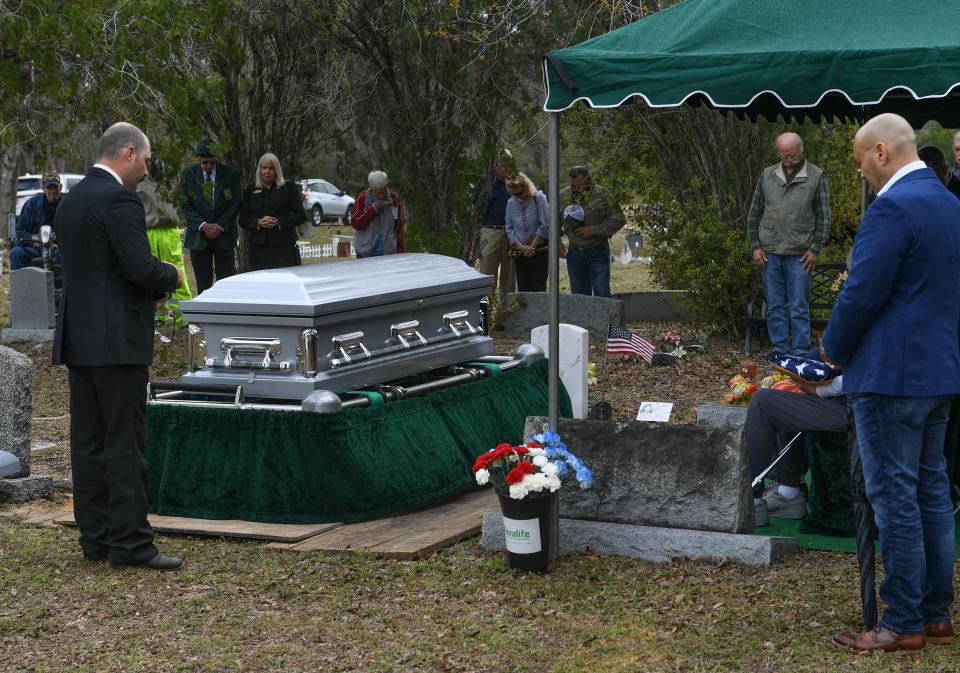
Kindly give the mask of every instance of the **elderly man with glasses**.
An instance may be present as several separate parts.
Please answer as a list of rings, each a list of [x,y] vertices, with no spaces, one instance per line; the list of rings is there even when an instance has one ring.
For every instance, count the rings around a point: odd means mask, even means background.
[[[774,353],[804,355],[810,350],[810,328],[809,305],[812,274],[829,236],[831,219],[827,178],[821,169],[805,159],[802,139],[795,133],[784,133],[777,138],[776,147],[780,162],[764,169],[758,180],[747,223],[749,241],[753,251],[753,261],[761,271],[767,308],[767,326]]]

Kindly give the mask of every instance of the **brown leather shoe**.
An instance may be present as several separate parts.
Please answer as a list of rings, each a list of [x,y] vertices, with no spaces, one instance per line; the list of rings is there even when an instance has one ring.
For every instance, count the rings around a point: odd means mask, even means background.
[[[948,644],[954,642],[954,629],[950,621],[939,623],[929,623],[925,625],[925,634],[927,642],[931,644]]]
[[[885,651],[890,652],[904,650],[918,650],[923,648],[926,644],[925,634],[899,634],[877,625],[873,630],[864,632],[858,635],[846,634],[838,634],[833,637],[833,642],[838,645],[859,651]]]

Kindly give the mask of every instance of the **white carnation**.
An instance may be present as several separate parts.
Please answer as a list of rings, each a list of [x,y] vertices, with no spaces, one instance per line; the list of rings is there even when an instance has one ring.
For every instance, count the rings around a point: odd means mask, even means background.
[[[528,494],[528,490],[524,482],[520,482],[509,486],[509,494],[512,499],[522,499]]]
[[[538,455],[534,457],[532,461],[535,466],[542,468],[549,463],[548,459],[543,455]]]
[[[490,472],[486,469],[479,469],[475,474],[476,480],[479,485],[483,485],[487,484],[490,478]]]
[[[561,479],[557,476],[547,476],[546,479],[547,483],[547,487],[550,492],[556,492],[561,486]]]
[[[544,456],[546,452],[544,448],[539,448],[533,447],[535,448],[529,448],[529,456]]]
[[[542,464],[541,469],[544,474],[548,476],[557,476],[559,473],[559,469],[553,462],[548,461],[543,465]]]

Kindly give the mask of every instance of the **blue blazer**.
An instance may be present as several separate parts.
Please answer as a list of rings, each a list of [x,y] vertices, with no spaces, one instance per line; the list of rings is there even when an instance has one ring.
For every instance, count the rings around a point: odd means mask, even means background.
[[[843,391],[909,397],[928,397],[960,393],[960,347],[957,340],[960,323],[960,201],[947,190],[931,169],[925,168],[907,173],[869,207],[854,243],[850,275],[839,296],[823,338],[824,351],[833,361],[844,365]]]

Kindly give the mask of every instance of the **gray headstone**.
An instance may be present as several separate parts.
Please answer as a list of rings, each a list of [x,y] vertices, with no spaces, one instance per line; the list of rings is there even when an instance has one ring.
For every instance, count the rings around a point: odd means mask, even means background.
[[[736,430],[677,425],[561,419],[558,432],[569,450],[582,459],[594,473],[593,488],[585,490],[566,486],[561,492],[560,511],[561,517],[640,525],[736,533],[751,532],[754,526],[754,511],[746,452]],[[526,422],[524,437],[542,430],[547,419],[531,417]]]
[[[774,537],[621,524],[561,518],[559,528],[559,545],[562,552],[587,552],[604,555],[609,554],[643,559],[658,562],[668,562],[675,558],[701,558],[719,560],[732,560],[755,565],[767,565],[798,550],[797,539],[786,537]],[[503,550],[505,546],[502,515],[498,512],[484,512],[481,543],[484,548],[492,550]]]
[[[581,295],[561,294],[559,298],[560,302],[560,320],[565,323],[589,330],[591,338],[606,340],[609,323],[622,327],[624,323],[622,302],[614,299]],[[526,337],[534,328],[550,323],[548,299],[547,293],[528,292],[507,293],[504,298],[505,316],[505,336]]]
[[[32,267],[28,267],[11,272],[10,277],[10,294],[9,327],[16,329],[51,329],[55,327],[54,284],[52,272]]]
[[[32,396],[32,363],[30,359],[16,351],[0,345],[0,449],[14,454],[20,462],[21,470],[10,477],[25,477],[30,475]]]
[[[646,291],[614,294],[614,298],[623,301],[624,307],[624,319],[629,322],[647,321],[660,322],[686,321],[691,319],[691,313],[689,308],[684,302],[688,292],[681,290],[660,290],[658,291]]]

